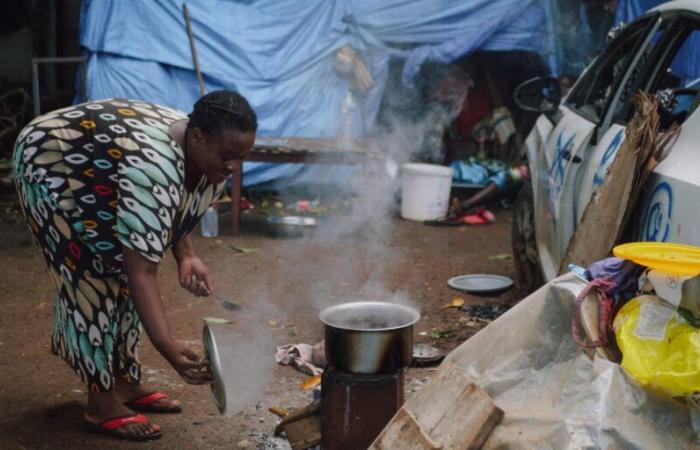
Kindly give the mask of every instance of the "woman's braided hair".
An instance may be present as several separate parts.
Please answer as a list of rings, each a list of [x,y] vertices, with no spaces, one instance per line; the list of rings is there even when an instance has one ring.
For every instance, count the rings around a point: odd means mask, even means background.
[[[257,128],[257,118],[256,114],[246,99],[239,92],[224,90],[217,90],[209,93],[200,98],[194,105],[193,110],[189,115],[190,120],[188,126],[190,128],[195,127],[200,129],[207,134],[218,133],[226,129],[234,129],[241,132],[255,132]]]

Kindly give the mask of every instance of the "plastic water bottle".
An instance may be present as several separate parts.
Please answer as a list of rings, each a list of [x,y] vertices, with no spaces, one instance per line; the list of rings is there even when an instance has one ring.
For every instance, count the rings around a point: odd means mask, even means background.
[[[210,206],[205,212],[202,218],[201,223],[201,233],[203,237],[214,237],[218,236],[218,212],[214,206]]]
[[[339,137],[339,144],[342,149],[348,150],[352,148],[353,142],[353,117],[355,113],[356,105],[355,101],[351,92],[348,92],[341,108],[341,119]]]

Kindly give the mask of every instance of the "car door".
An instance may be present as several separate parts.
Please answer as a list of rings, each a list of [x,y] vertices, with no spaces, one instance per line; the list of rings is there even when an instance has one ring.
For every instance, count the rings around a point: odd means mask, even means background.
[[[700,159],[697,152],[700,135],[700,54],[700,13],[684,11],[676,13],[677,18],[670,26],[662,48],[657,51],[648,71],[641,89],[656,93],[662,104],[660,111],[660,131],[664,131],[675,124],[680,125],[680,132],[669,147],[647,183],[636,214],[631,219],[637,231],[636,240],[684,243],[700,246],[700,210],[694,206],[700,196]]]
[[[581,171],[581,178],[575,198],[576,225],[581,221],[584,211],[595,191],[604,183],[608,169],[614,160],[625,138],[625,129],[634,112],[632,98],[635,92],[643,91],[648,92],[648,84],[654,70],[669,44],[677,33],[676,26],[676,14],[668,13],[657,19],[657,24],[654,28],[652,37],[648,45],[639,50],[638,60],[633,69],[626,74],[617,93],[617,98],[611,105],[604,120],[597,130],[600,140],[589,147],[586,162]]]
[[[630,100],[624,94],[640,65],[647,49],[652,46],[653,38],[661,23],[660,14],[653,14],[642,18],[625,27],[620,34],[583,74],[560,109],[560,118],[544,142],[544,149],[537,156],[537,175],[534,183],[536,220],[535,231],[542,268],[546,278],[551,279],[558,273],[564,253],[577,223],[577,199],[584,168],[591,164],[590,149],[605,143],[609,145],[620,130],[611,130],[611,115],[620,105]]]

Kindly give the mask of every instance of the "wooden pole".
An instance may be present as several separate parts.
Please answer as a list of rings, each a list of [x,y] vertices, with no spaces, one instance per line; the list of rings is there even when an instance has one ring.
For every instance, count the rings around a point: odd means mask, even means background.
[[[193,62],[199,84],[200,96],[204,96],[205,92],[205,86],[203,76],[199,67],[197,51],[196,49],[194,36],[191,28],[191,24],[188,10],[187,6],[183,2],[183,13],[190,45]]]

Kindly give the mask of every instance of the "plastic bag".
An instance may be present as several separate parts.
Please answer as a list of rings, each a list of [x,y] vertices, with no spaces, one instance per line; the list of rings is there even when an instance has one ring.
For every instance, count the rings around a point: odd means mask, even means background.
[[[678,315],[674,306],[658,297],[650,295],[643,295],[633,299],[623,306],[616,316],[613,324],[617,343],[623,355],[621,366],[633,377],[642,384],[659,390],[673,397],[685,397],[700,392],[700,330],[686,323],[684,319]]]

